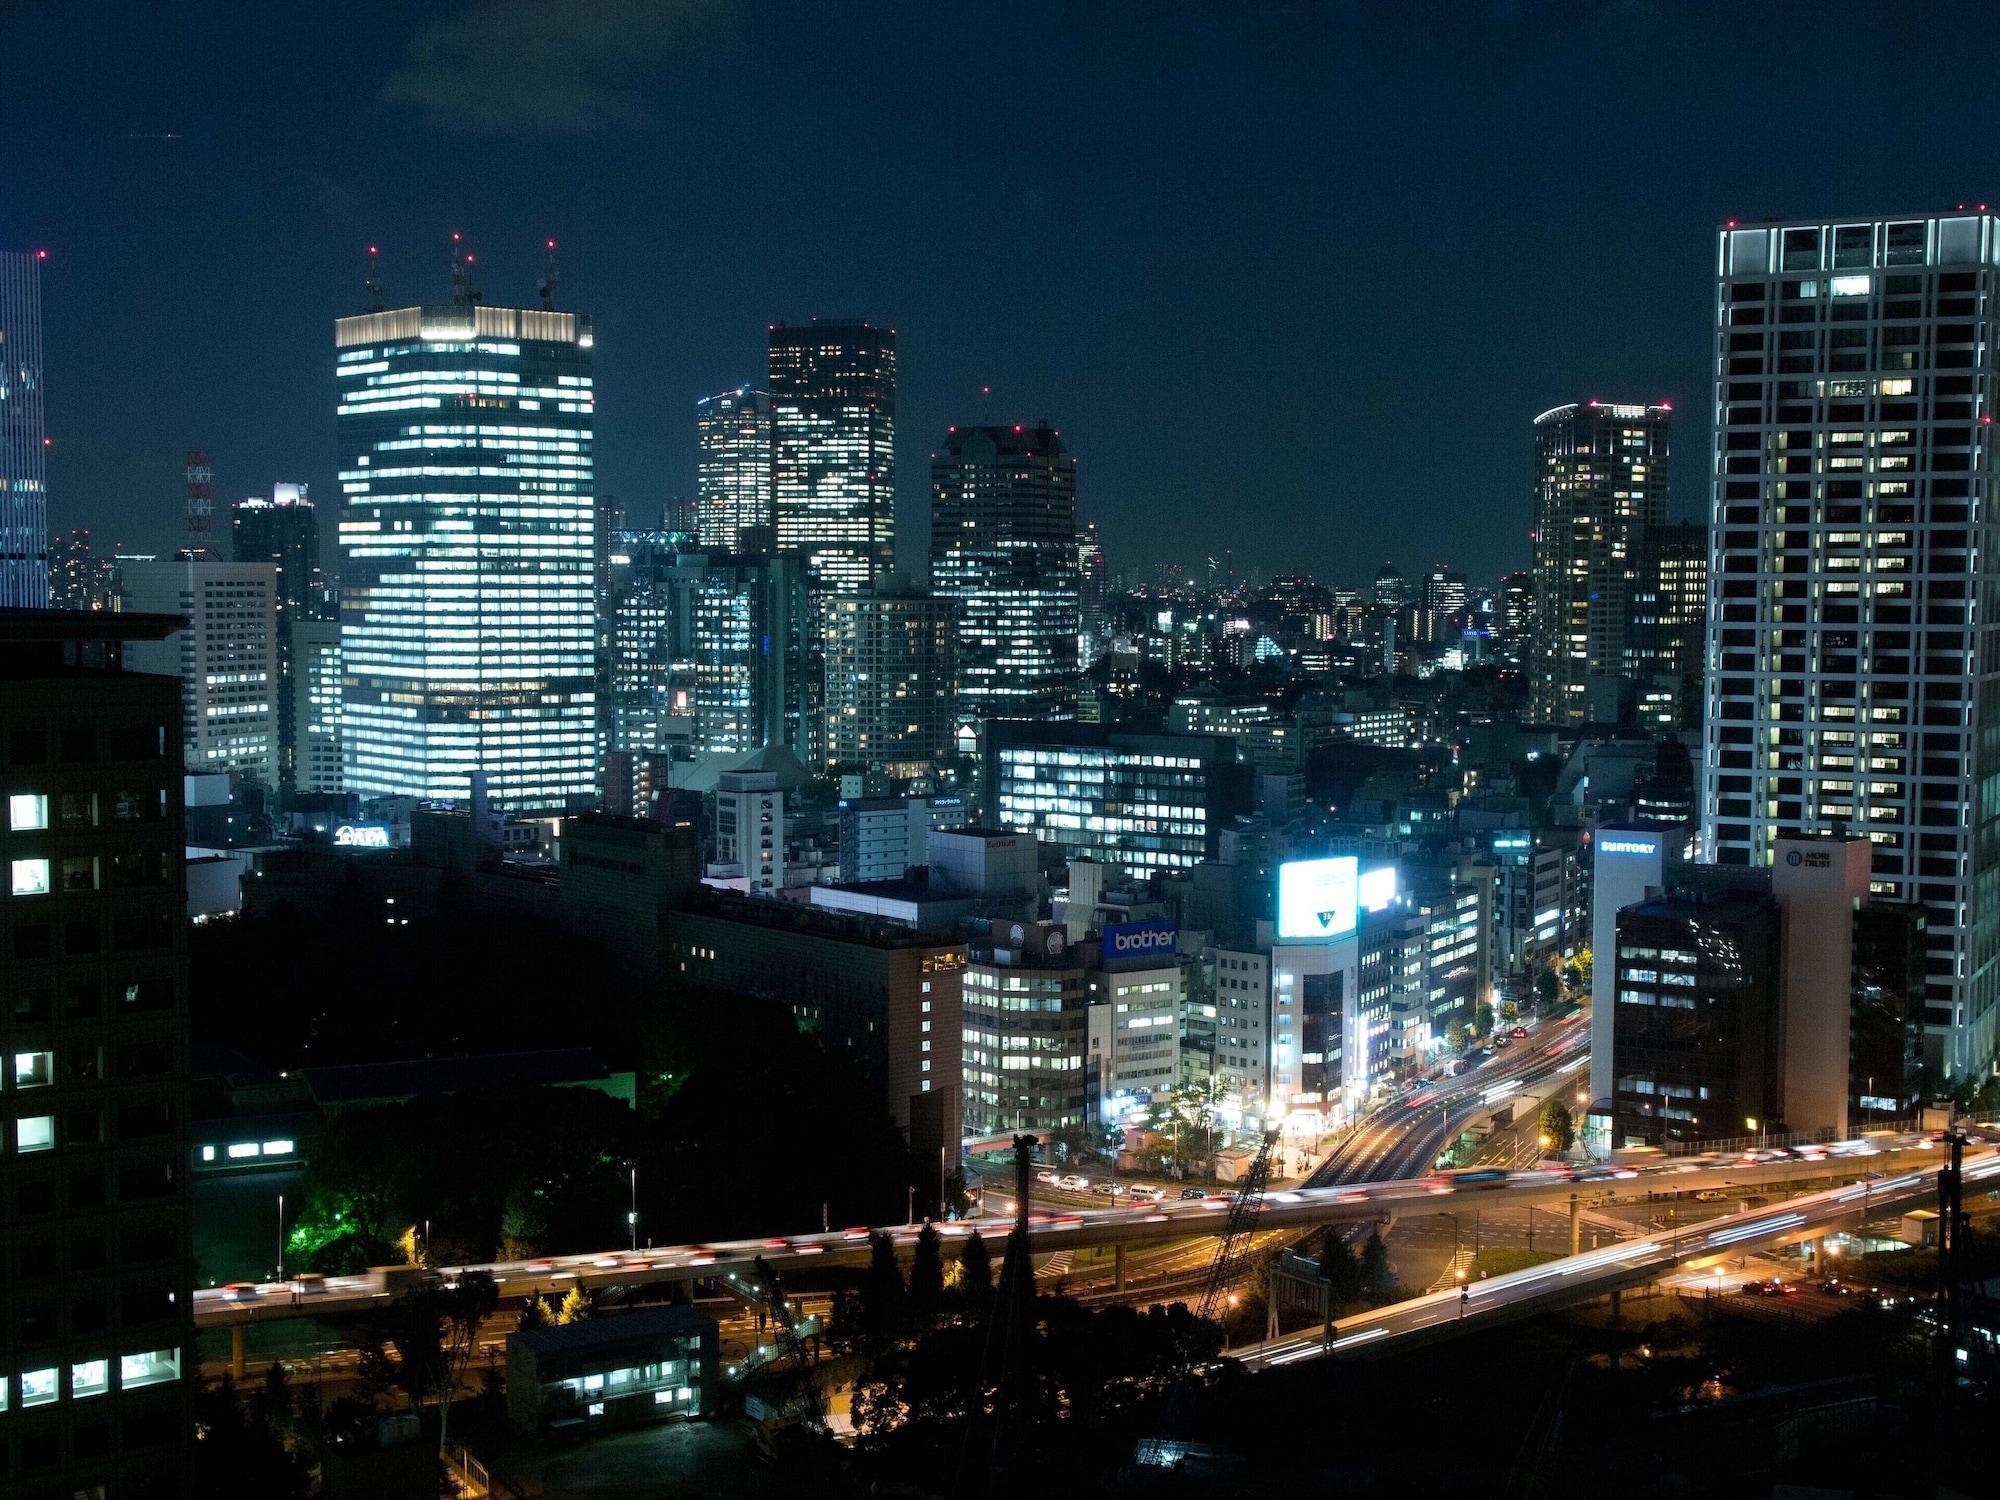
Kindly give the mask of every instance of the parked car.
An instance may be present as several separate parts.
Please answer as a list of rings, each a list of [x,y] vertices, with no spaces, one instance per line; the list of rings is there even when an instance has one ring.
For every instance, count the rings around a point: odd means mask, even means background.
[[[1182,1200],[1194,1200],[1203,1198],[1207,1196],[1206,1191],[1199,1187],[1190,1186],[1181,1189],[1178,1196]]]

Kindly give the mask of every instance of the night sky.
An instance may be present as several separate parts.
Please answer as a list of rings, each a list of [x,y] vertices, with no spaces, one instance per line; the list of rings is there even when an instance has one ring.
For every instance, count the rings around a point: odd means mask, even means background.
[[[334,487],[331,319],[362,308],[366,244],[380,243],[389,304],[448,301],[447,236],[464,231],[488,302],[532,304],[543,239],[561,241],[561,305],[591,313],[597,332],[599,486],[642,514],[694,486],[693,400],[761,374],[766,323],[848,314],[900,331],[899,544],[921,567],[929,451],[948,422],[1051,419],[1079,456],[1081,515],[1102,525],[1114,569],[1235,548],[1238,566],[1364,583],[1385,556],[1412,570],[1445,558],[1481,578],[1527,560],[1530,419],[1569,398],[1672,399],[1678,411],[1675,514],[1703,513],[1713,227],[1727,217],[1925,211],[1997,197],[1990,7],[1776,3],[1097,4],[1007,5],[604,0],[231,5],[0,2],[0,249],[45,248],[52,522],[145,548],[170,545],[179,531],[181,450],[214,449],[219,502],[302,478],[330,510]]]

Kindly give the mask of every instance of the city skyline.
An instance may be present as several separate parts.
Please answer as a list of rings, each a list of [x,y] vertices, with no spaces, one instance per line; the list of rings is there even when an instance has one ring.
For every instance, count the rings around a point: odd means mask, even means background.
[[[676,411],[756,374],[769,321],[860,312],[901,330],[906,363],[898,454],[899,550],[922,556],[927,444],[990,385],[993,420],[1056,420],[1092,464],[1091,506],[1116,567],[1230,547],[1268,575],[1287,559],[1340,584],[1349,558],[1395,557],[1412,576],[1451,545],[1520,567],[1529,554],[1517,503],[1529,466],[1508,437],[1521,416],[1582,395],[1672,401],[1686,413],[1672,514],[1698,514],[1707,358],[1705,231],[1734,216],[1886,205],[1945,208],[1987,190],[1946,81],[1914,104],[1856,103],[1858,153],[1810,150],[1789,118],[1771,147],[1789,158],[1782,180],[1737,146],[1764,99],[1755,47],[1710,56],[1701,8],[1585,7],[1560,28],[1501,14],[1465,24],[1462,50],[1410,17],[1339,18],[1301,7],[1151,29],[1028,8],[1068,58],[1117,57],[1103,87],[1054,88],[1046,122],[1004,121],[984,142],[969,126],[1002,104],[982,82],[970,100],[918,83],[882,104],[881,223],[843,211],[814,173],[865,126],[856,104],[829,104],[807,61],[818,54],[903,74],[949,36],[943,19],[908,13],[900,26],[837,27],[803,9],[717,6],[687,24],[587,22],[552,42],[554,81],[508,113],[477,101],[488,60],[465,40],[469,11],[449,11],[427,30],[388,18],[327,56],[330,107],[272,126],[266,91],[296,77],[286,62],[259,89],[191,109],[157,84],[183,59],[202,77],[271,61],[199,15],[144,46],[108,29],[94,49],[65,48],[58,11],[19,13],[13,59],[44,58],[5,94],[4,122],[37,146],[0,166],[0,246],[47,249],[53,524],[154,550],[170,533],[182,449],[211,449],[225,501],[294,477],[330,495],[336,464],[310,359],[326,319],[360,310],[371,242],[395,300],[442,300],[448,231],[466,232],[500,301],[530,295],[548,237],[560,243],[564,304],[590,305],[603,337],[603,489],[641,507],[694,491],[696,454]],[[1010,159],[1065,163],[1028,197],[1110,251],[1090,258],[985,209],[956,223],[937,160],[983,147]],[[1667,143],[1667,164],[1645,181],[1560,194],[1552,144],[1607,111],[1637,138]],[[1814,37],[1785,36],[1789,86],[1824,91],[1852,65],[1908,73],[1917,29],[1830,24]],[[1700,105],[1654,85],[1609,95],[1582,57],[1634,48],[1710,78]],[[1400,463],[1433,419],[1462,432],[1477,461],[1446,495]],[[1247,460],[1201,440],[1198,416],[1218,390],[1253,391]],[[102,372],[89,363],[127,302],[149,309],[129,330],[140,356]],[[1353,543],[1284,545],[1284,518],[1303,509],[1340,524]],[[798,88],[833,111],[824,143],[779,128]],[[1183,164],[1169,179],[1116,171],[1150,132]],[[796,214],[743,185],[747,161],[803,185]],[[1469,319],[1456,295],[1430,307],[1426,290],[1476,278],[1506,291]],[[705,152],[709,103],[727,98],[738,150]],[[1365,245],[1370,295],[1320,297]],[[599,79],[611,37],[661,77],[650,91],[628,63]],[[1161,72],[1182,82],[1176,119],[1135,81]],[[132,383],[172,350],[187,376],[167,390]],[[1244,171],[1223,155],[1268,137],[1288,146]],[[256,393],[227,405],[207,396],[234,367]],[[1356,166],[1347,145],[1366,138],[1388,155],[1382,174]],[[681,243],[656,233],[700,204],[703,230]],[[392,179],[390,142],[437,168]],[[463,171],[514,159],[550,169],[524,192],[532,173]],[[1407,396],[1448,358],[1453,377],[1421,402]],[[1340,59],[1352,49],[1388,59],[1365,76]],[[1351,368],[1325,349],[1384,350]],[[1180,213],[1191,180],[1211,211]],[[121,186],[106,199],[77,193],[91,180]],[[700,287],[662,303],[647,286]],[[192,200],[205,231],[181,234]],[[1422,199],[1394,185],[1422,173]]]

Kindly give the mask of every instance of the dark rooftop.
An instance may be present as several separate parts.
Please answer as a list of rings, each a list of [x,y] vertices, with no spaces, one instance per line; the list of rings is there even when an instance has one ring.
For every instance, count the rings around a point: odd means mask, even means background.
[[[451,1093],[502,1083],[553,1084],[603,1080],[611,1074],[590,1050],[577,1048],[308,1068],[303,1071],[315,1099],[323,1105]]]

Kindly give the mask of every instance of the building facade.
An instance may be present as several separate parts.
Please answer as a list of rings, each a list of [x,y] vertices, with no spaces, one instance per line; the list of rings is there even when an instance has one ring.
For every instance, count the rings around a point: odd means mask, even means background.
[[[1980,529],[1997,475],[1991,426],[2000,380],[1989,354],[2000,333],[2000,219],[1982,212],[1899,219],[1807,220],[1724,227],[1717,239],[1716,415],[1709,636],[1701,817],[1704,848],[1720,864],[1769,865],[1780,836],[1865,826],[1874,845],[1871,892],[1889,902],[1922,904],[1927,920],[1926,1044],[1931,1061],[1958,1075],[1983,1069],[2000,1043],[2000,765],[2000,577],[1983,563]]]
[[[46,425],[41,310],[41,274],[43,253],[0,252],[0,607],[45,607],[49,602]]]
[[[965,1134],[970,1137],[1025,1131],[1047,1135],[1087,1124],[1089,983],[1082,951],[1069,947],[1062,926],[1048,923],[994,924],[990,946],[976,945],[970,954],[963,981],[964,1030]]]
[[[50,538],[49,551],[50,602],[54,608],[78,610],[100,610],[112,608],[115,595],[112,558],[94,552],[91,532],[87,529],[73,529],[64,536]]]
[[[936,593],[957,603],[959,712],[974,723],[993,718],[1073,719],[1079,688],[1080,591],[1076,534],[1076,468],[1059,435],[1045,423],[1031,428],[998,426],[953,427],[932,461],[931,585]]]
[[[325,588],[320,561],[320,534],[315,509],[303,484],[278,483],[269,501],[253,496],[231,506],[232,556],[236,562],[270,563],[277,571],[276,595],[279,697],[282,705],[295,699],[296,667],[293,655],[293,625],[319,617]],[[279,724],[280,783],[288,789],[298,785],[296,717],[287,709],[281,709]]]
[[[906,777],[925,775],[952,755],[955,746],[956,650],[955,607],[951,601],[920,590],[883,583],[828,598],[825,613],[825,763],[857,765]]]
[[[893,568],[896,387],[896,332],[863,322],[816,319],[804,326],[777,324],[769,328],[768,385],[771,407],[771,507],[776,549],[803,557],[815,585],[829,594],[852,594]]]
[[[200,1361],[194,1342],[188,1102],[188,1024],[180,692],[175,678],[131,671],[124,644],[162,641],[181,624],[171,616],[0,610],[0,774],[5,778],[4,858],[10,884],[0,898],[0,1056],[0,1197],[7,1226],[0,1244],[0,1485],[10,1493],[117,1497],[183,1493]]]
[[[1153,735],[1126,733],[1098,725],[998,721],[988,724],[983,739],[984,806],[992,823],[1035,833],[1040,841],[1060,849],[1065,859],[1087,858],[1137,873],[1190,867],[1216,855],[1222,827],[1250,807],[1251,769],[1239,761],[1234,740],[1222,735]]]
[[[312,794],[339,793],[342,789],[342,742],[343,660],[340,623],[336,620],[305,619],[294,622],[289,633],[293,670],[286,687],[284,710],[291,727],[293,785],[298,792]]]
[[[1665,521],[1669,501],[1670,407],[1591,401],[1557,407],[1535,418],[1535,533],[1536,646],[1531,681],[1532,702],[1538,717],[1555,722],[1582,722],[1592,679],[1617,679],[1628,675],[1637,657],[1633,607],[1651,528]]]
[[[280,786],[283,706],[279,677],[278,573],[272,564],[155,560],[123,568],[124,607],[133,611],[184,616],[189,626],[165,641],[134,641],[125,655],[135,670],[175,675],[181,682],[183,701],[182,740],[189,770],[238,772],[273,790]]]
[[[593,336],[588,320],[574,313],[494,307],[463,301],[442,307],[411,307],[338,319],[335,332],[342,503],[340,523],[346,789],[364,797],[467,798],[472,772],[484,769],[495,807],[525,813],[558,811],[597,792]]]
[[[769,395],[747,385],[698,401],[696,420],[698,447],[696,514],[696,536],[701,547],[727,553],[752,550],[747,530],[771,527],[771,407]]]

